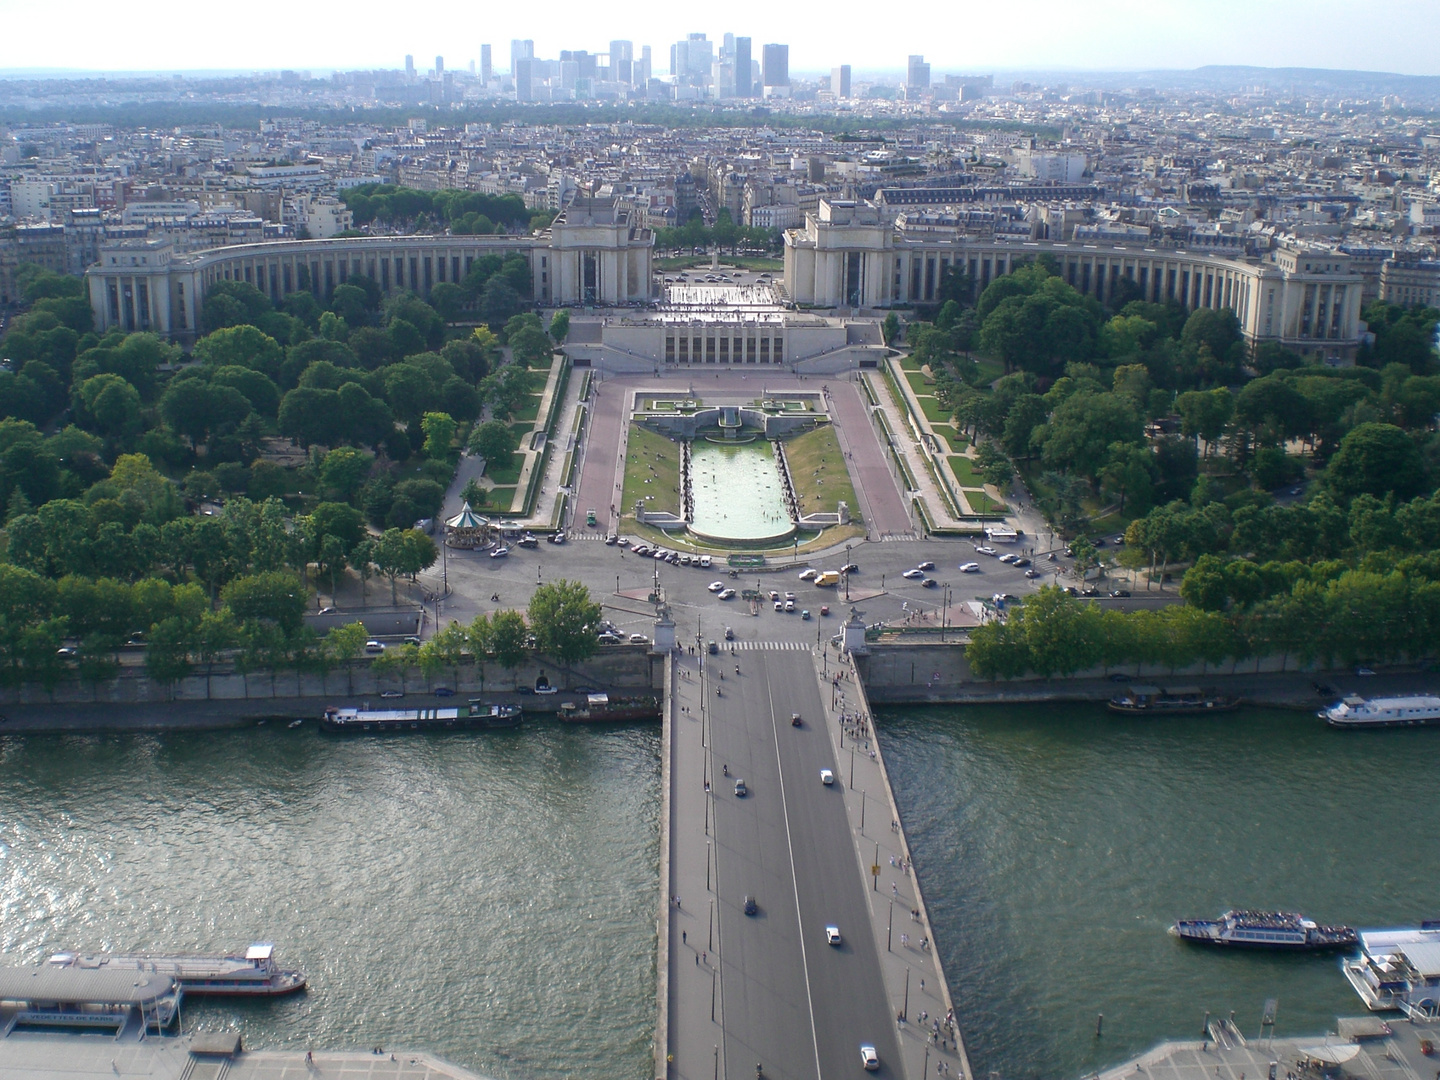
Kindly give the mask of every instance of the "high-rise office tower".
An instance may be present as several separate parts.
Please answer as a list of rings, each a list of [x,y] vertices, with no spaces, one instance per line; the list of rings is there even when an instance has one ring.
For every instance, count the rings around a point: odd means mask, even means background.
[[[929,89],[931,84],[931,69],[929,64],[924,61],[923,55],[916,55],[908,56],[906,85],[908,89],[919,90]]]
[[[609,45],[610,65],[610,79],[628,86],[632,84],[633,78],[633,43],[626,40],[612,40]]]
[[[642,46],[641,58],[639,62],[639,71],[635,72],[635,85],[642,86],[647,85],[653,74],[653,54],[651,45]]]
[[[833,94],[838,98],[847,99],[851,97],[851,65],[838,65],[832,69],[830,87]]]
[[[413,55],[407,54],[405,58],[405,67],[407,80],[413,80],[415,74],[414,61]]]
[[[435,72],[438,77],[444,75],[444,61],[443,56],[437,55],[435,59]]]
[[[530,39],[511,39],[511,72],[513,77],[517,69],[516,65],[519,60],[534,60],[534,42]]]
[[[492,46],[489,44],[482,44],[480,56],[480,78],[483,83],[488,83],[493,73],[492,60]]]
[[[752,77],[751,39],[747,37],[735,37],[733,46],[734,52],[733,66],[734,70],[735,96],[745,98],[753,96]]]
[[[688,49],[687,53],[688,61],[686,74],[693,84],[702,85],[709,79],[714,59],[713,43],[709,41],[704,33],[690,33],[687,37]]]
[[[763,48],[762,73],[763,87],[789,87],[788,66],[788,44],[765,44]]]
[[[735,34],[728,32],[723,35],[720,57],[721,62],[733,63],[734,59],[735,45]]]
[[[535,62],[531,57],[522,57],[513,62],[513,77],[518,102],[528,102],[534,100],[532,85],[532,68]]]

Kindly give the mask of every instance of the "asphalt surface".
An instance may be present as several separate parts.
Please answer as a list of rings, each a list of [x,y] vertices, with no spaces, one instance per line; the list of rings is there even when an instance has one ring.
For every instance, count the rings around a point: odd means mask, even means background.
[[[756,1062],[773,1078],[829,1077],[860,1073],[859,1045],[869,1042],[878,1048],[882,1075],[899,1075],[894,1019],[889,1014],[865,893],[845,811],[843,784],[822,785],[820,769],[839,771],[822,720],[823,706],[809,650],[751,650],[709,658],[703,686],[711,727],[720,957],[720,991],[723,999],[726,1076],[747,1078]],[[830,947],[823,937],[827,924],[840,927],[843,944]],[[743,776],[750,790],[746,797],[735,796],[734,780]],[[745,896],[756,897],[757,915],[744,915]],[[802,727],[791,726],[791,713],[801,713]]]

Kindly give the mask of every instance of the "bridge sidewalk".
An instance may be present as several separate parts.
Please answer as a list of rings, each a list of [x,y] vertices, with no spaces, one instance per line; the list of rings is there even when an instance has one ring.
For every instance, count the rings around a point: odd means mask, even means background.
[[[700,668],[702,656],[675,654],[670,697],[669,781],[667,886],[659,961],[669,971],[656,1046],[664,1049],[655,1075],[687,1080],[710,1080],[724,1073],[723,1002],[718,980],[718,911],[713,910],[709,866],[711,858],[710,837],[713,827],[706,785],[706,732],[702,718]]]
[[[903,1058],[902,1073],[913,1080],[947,1076],[973,1080],[957,1021],[947,1029],[946,1017],[953,1014],[953,1003],[934,943],[934,937],[888,777],[871,722],[870,708],[852,662],[827,644],[814,654],[816,674],[826,692],[826,727],[836,747],[837,783],[845,787],[845,804],[871,905],[871,929],[875,936],[892,1015],[906,1020],[897,1023]],[[935,1020],[940,1024],[940,1039],[935,1039]]]

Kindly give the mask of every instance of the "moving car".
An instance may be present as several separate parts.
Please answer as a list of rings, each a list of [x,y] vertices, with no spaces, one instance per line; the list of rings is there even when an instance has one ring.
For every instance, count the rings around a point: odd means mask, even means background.
[[[822,784],[829,786],[834,784],[834,773],[828,768],[822,768],[820,771],[820,777]]]
[[[506,557],[510,553],[508,547],[502,546],[490,552],[489,557],[493,559]]]
[[[786,612],[791,612],[795,610],[795,601],[792,599],[787,599],[783,605],[783,610]]]
[[[802,726],[802,721],[801,714],[797,712],[792,712],[790,722],[792,726],[797,727]]]
[[[829,925],[824,928],[825,939],[827,943],[832,946],[837,946],[841,944],[841,936],[837,926]]]
[[[1032,579],[1043,577],[1042,572],[1032,568],[1025,571],[1025,577]]]
[[[961,572],[970,573],[975,573],[980,571],[980,567],[978,563],[973,561],[960,564],[959,568]]]
[[[566,538],[564,532],[557,532],[547,537],[548,542],[559,545],[565,543]]]
[[[799,580],[808,581],[816,577],[818,572],[812,568],[807,568],[799,572],[798,576]]]
[[[789,601],[792,601],[796,599],[796,594],[792,591],[788,591],[784,594],[784,598]]]
[[[809,621],[811,617],[810,611],[807,609],[801,610],[801,619],[805,621]]]
[[[404,697],[404,690],[391,689],[382,692],[380,696],[383,699],[396,699]]]
[[[779,612],[783,610],[783,602],[777,598],[774,602],[774,611]]]
[[[727,588],[718,594],[718,599],[725,600],[733,599],[737,594],[733,588]]]
[[[984,545],[975,545],[974,549],[977,553],[992,556],[998,555],[997,549]]]
[[[841,567],[838,572],[844,575],[855,574],[859,572],[859,568],[857,564],[850,563]]]
[[[1018,557],[1013,560],[1012,565],[1016,567],[1026,567],[1031,565],[1031,559],[1027,557]]]
[[[727,625],[724,629],[724,637],[726,641],[734,641],[734,632],[732,628]]]
[[[865,1044],[860,1045],[860,1054],[863,1068],[868,1071],[875,1071],[879,1069],[879,1060],[877,1050],[873,1045]]]
[[[370,653],[383,653],[386,648],[385,644],[375,639],[366,640],[365,647],[365,652]]]
[[[923,588],[935,588],[938,586],[938,582],[934,579],[930,578],[926,578],[920,582]]]
[[[746,797],[748,794],[748,788],[744,779],[740,778],[735,780],[734,789],[734,794],[738,797]]]
[[[538,539],[532,535],[526,534],[516,541],[517,546],[525,548],[538,548]]]
[[[712,639],[708,641],[707,652],[711,655],[716,655],[719,651],[717,643]]]
[[[935,562],[926,560],[928,561],[923,561],[917,564],[917,569],[924,571],[933,571],[936,567]]]
[[[617,633],[607,631],[599,634],[597,639],[600,644],[617,644],[622,643],[624,639]]]
[[[452,688],[441,686],[434,689],[433,694],[437,697],[450,697],[454,696],[455,692]]]
[[[615,546],[618,542],[618,537],[612,533],[605,538],[605,542],[606,546]]]
[[[1131,592],[1126,589],[1114,589],[1108,595],[1113,598],[1128,598],[1131,596]]]
[[[537,686],[534,691],[538,695],[553,695],[558,693],[558,687],[550,684],[541,686]]]
[[[917,568],[905,570],[902,574],[903,578],[911,580],[919,580],[924,578],[925,574],[923,570]]]
[[[757,914],[758,908],[755,898],[750,895],[746,895],[744,899],[743,910],[747,916],[753,916]]]
[[[632,644],[647,644],[649,641],[648,637],[642,633],[633,633],[629,635],[629,642]]]
[[[724,590],[725,588],[723,581],[716,580],[710,583],[707,587],[708,591],[714,593],[718,593]]]
[[[823,616],[828,616],[830,613],[830,609],[829,605],[822,605],[820,609],[820,614]]]

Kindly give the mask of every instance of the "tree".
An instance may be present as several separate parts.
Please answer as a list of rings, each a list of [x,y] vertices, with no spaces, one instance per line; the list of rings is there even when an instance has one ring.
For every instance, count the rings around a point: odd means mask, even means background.
[[[497,662],[508,671],[514,671],[524,660],[528,653],[528,630],[523,616],[516,610],[497,611],[490,620],[489,644]]]
[[[900,331],[900,322],[895,312],[891,311],[886,316],[881,325],[882,339],[887,346],[892,345],[898,339]]]
[[[478,425],[471,434],[470,449],[481,456],[488,463],[508,463],[517,446],[517,437],[513,429],[507,424],[497,420],[492,420]]]
[[[364,623],[356,621],[332,629],[326,634],[322,644],[324,655],[332,661],[343,664],[347,671],[347,685],[349,680],[352,662],[363,654],[369,635]]]
[[[568,334],[570,326],[570,315],[568,310],[560,309],[553,314],[549,329],[549,336],[557,345],[562,344]]]
[[[602,615],[601,606],[591,599],[588,588],[578,581],[561,580],[539,586],[535,591],[528,606],[528,616],[539,650],[565,664],[572,664],[593,654],[598,646],[597,631]]]
[[[1406,500],[1421,492],[1426,483],[1425,466],[1417,444],[1401,429],[1393,425],[1372,422],[1360,424],[1345,436],[1326,473],[1327,485],[1338,498],[1348,499],[1365,492],[1380,497],[1392,492],[1397,499]]]
[[[258,371],[275,381],[279,379],[283,353],[277,341],[253,326],[241,325],[217,330],[197,342],[194,351],[195,359],[204,363],[220,366],[236,365]]]
[[[1042,459],[1048,467],[1072,470],[1094,481],[1110,456],[1113,443],[1140,444],[1143,432],[1141,419],[1129,401],[1119,394],[1082,391],[1068,398],[1054,410],[1048,423],[1036,431],[1035,437],[1042,449]]]
[[[527,325],[520,328],[518,332],[510,336],[509,343],[516,363],[528,368],[543,365],[548,361],[553,347],[549,338],[541,328]]]
[[[458,423],[446,412],[425,412],[421,424],[425,434],[424,453],[430,460],[444,460],[448,459]]]
[[[292,634],[300,628],[308,599],[307,592],[294,575],[283,571],[270,571],[237,579],[226,585],[221,595],[222,602],[241,622],[255,620],[274,624],[287,634]]]
[[[230,386],[214,386],[198,377],[176,379],[172,382],[160,400],[159,407],[162,418],[173,430],[189,439],[193,449],[212,432],[228,425],[238,425],[253,411],[251,404],[244,394]]]
[[[81,419],[90,421],[86,425],[107,436],[118,437],[137,432],[141,425],[141,398],[139,392],[122,377],[112,374],[98,374],[86,380],[76,388],[76,396],[81,407]]]
[[[1110,459],[1101,470],[1101,480],[1106,488],[1120,496],[1119,512],[1124,515],[1127,498],[1132,502],[1132,512],[1148,509],[1152,493],[1155,470],[1154,454],[1146,447],[1121,442],[1113,444],[1110,449]]]
[[[1182,419],[1182,433],[1188,437],[1198,437],[1206,442],[1206,455],[1208,456],[1210,445],[1218,440],[1230,420],[1234,407],[1234,401],[1228,389],[1222,387],[1209,391],[1188,391],[1179,395],[1176,400],[1176,408]]]

